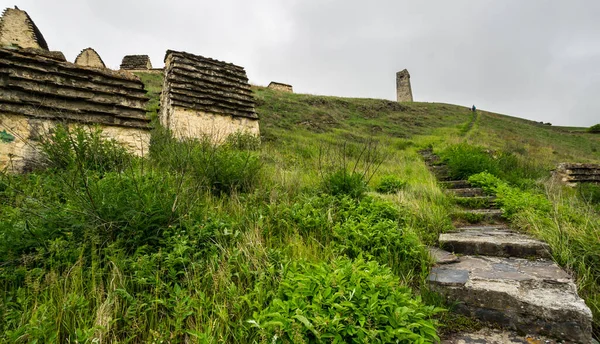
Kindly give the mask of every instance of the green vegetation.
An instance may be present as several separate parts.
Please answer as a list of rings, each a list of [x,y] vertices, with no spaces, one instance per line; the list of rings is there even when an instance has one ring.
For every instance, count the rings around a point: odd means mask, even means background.
[[[441,190],[416,151],[432,145],[458,176],[471,177],[493,194],[516,226],[548,241],[558,262],[577,274],[579,289],[598,319],[600,300],[597,232],[600,228],[595,188],[566,189],[545,179],[555,163],[580,157],[582,161],[599,162],[594,150],[600,143],[596,135],[583,134],[480,111],[476,117],[466,108],[447,104],[403,103],[371,99],[350,99],[284,93],[254,86],[263,142],[238,134],[218,148],[204,140],[175,140],[159,126],[154,130],[149,155],[133,158],[96,131],[60,128],[43,140],[44,166],[26,175],[0,174],[0,342],[94,342],[287,343],[347,341],[394,342],[434,342],[438,332],[478,325],[440,310],[449,307],[427,289],[425,281],[430,264],[424,245],[436,244],[439,233],[453,229],[451,215],[456,202]],[[156,116],[161,75],[140,74],[152,99],[148,112]]]
[[[600,133],[600,123],[598,124],[592,125],[589,129],[588,127],[588,131],[592,133]]]
[[[381,343],[404,343],[431,342],[439,340],[431,316],[442,310],[429,306],[424,306],[420,300],[413,298],[411,291],[405,287],[399,287],[391,272],[374,262],[366,262],[360,258],[355,260],[339,259],[327,264],[291,263],[283,277],[276,297],[268,308],[256,315],[256,320],[249,321],[261,330],[261,337],[266,341],[272,338],[279,338],[284,342],[292,343],[319,342],[353,343],[358,342]]]
[[[545,189],[538,188],[522,189],[511,186],[506,182],[491,174],[484,172],[470,177],[469,181],[474,185],[482,187],[485,191],[497,195],[496,201],[504,211],[504,215],[520,228],[538,237],[548,243],[555,260],[562,266],[575,273],[580,295],[584,298],[594,314],[596,332],[600,313],[600,242],[597,237],[600,230],[600,215],[595,205],[587,196],[597,191],[599,187],[591,185],[581,186],[576,190],[557,185],[550,181],[544,183]]]
[[[407,183],[392,175],[388,175],[381,178],[381,179],[375,189],[378,192],[387,194],[399,192]]]

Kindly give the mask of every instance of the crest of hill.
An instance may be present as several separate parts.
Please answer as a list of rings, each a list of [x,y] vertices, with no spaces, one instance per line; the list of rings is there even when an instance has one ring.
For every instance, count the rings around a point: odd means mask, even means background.
[[[254,106],[254,99],[244,68],[236,65],[197,55],[169,50],[166,54],[165,63],[166,68],[165,73],[166,77],[165,84],[166,95],[172,105],[217,114],[254,119],[258,119]]]
[[[577,128],[564,128],[545,125],[530,120],[479,110],[474,114],[466,107],[456,105],[439,103],[402,103],[380,99],[347,98],[278,92],[262,87],[254,86],[254,90],[257,101],[257,111],[261,117],[261,134],[267,140],[279,140],[283,137],[290,137],[303,132],[310,132],[329,135],[353,141],[364,141],[375,137],[385,141],[393,138],[410,139],[415,136],[427,136],[442,145],[450,141],[463,140],[489,148],[512,152],[541,161],[549,168],[554,168],[559,162],[583,162],[596,163],[600,162],[600,135],[589,134]]]

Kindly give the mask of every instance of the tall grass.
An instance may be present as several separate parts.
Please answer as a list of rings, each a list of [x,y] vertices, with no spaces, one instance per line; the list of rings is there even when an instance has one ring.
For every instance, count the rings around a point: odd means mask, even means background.
[[[176,141],[163,131],[154,133],[150,156],[140,159],[113,153],[111,143],[94,139],[95,132],[57,132],[42,146],[47,157],[69,157],[67,162],[23,176],[2,175],[0,186],[0,289],[0,340],[10,342],[152,342],[243,343],[266,340],[261,330],[248,321],[271,305],[289,264],[300,259],[328,268],[336,258],[365,259],[390,266],[382,272],[394,283],[418,287],[428,267],[428,261],[417,231],[407,225],[408,214],[402,205],[385,202],[375,195],[364,195],[359,199],[340,194],[322,195],[320,183],[309,177],[302,182],[279,179],[289,173],[317,176],[318,154],[307,162],[312,167],[304,172],[294,172],[295,165],[281,166],[268,161],[272,156],[256,150],[256,145],[241,137],[218,147],[202,141]],[[363,154],[359,149],[356,155],[348,154],[348,166],[360,165]],[[429,328],[427,336],[435,336],[429,321],[433,313],[419,320]],[[418,310],[420,303],[407,302]],[[391,165],[385,166],[388,175]]]

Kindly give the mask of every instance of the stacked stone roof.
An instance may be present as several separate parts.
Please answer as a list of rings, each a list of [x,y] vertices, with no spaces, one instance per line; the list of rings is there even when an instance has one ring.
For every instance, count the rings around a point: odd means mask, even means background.
[[[166,54],[165,61],[165,83],[163,89],[163,103],[209,113],[258,119],[255,109],[255,101],[244,68],[233,64],[183,52],[169,50]]]
[[[17,28],[17,32],[22,29],[26,31],[29,38],[33,39],[41,49],[49,50],[47,43],[41,32],[26,11],[22,11],[15,6],[15,9],[7,8],[4,10],[0,19],[0,42],[7,43],[17,44],[18,38],[16,34],[13,30]],[[7,22],[9,17],[14,17],[18,21],[17,25],[23,27],[15,28],[9,28]],[[20,22],[20,17],[24,18],[24,22]]]
[[[140,70],[151,69],[152,67],[149,56],[147,55],[126,55],[122,60],[120,67],[120,69],[125,70]]]
[[[571,163],[560,163],[554,173],[564,182],[572,184],[583,183],[600,183],[600,164]]]
[[[276,85],[284,86],[288,87],[292,87],[293,86],[288,84],[272,81],[271,81],[269,85],[269,86]]]
[[[93,48],[89,47],[90,48],[83,49],[80,53],[76,58],[74,62],[75,64],[80,65],[101,68],[107,68],[104,62],[99,55]]]
[[[138,78],[128,73],[78,66],[72,63],[59,61],[24,49],[12,49],[0,48],[0,113],[22,115],[31,117],[71,121],[93,124],[101,124],[128,127],[149,128],[149,121],[145,112],[145,105],[148,100],[143,85]]]

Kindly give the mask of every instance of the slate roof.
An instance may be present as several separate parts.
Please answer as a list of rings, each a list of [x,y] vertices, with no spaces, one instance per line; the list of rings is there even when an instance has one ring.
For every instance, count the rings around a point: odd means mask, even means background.
[[[201,56],[188,53],[168,50],[165,57],[165,83],[163,89],[165,99],[172,105],[205,112],[231,116],[258,119],[255,109],[255,101],[244,68],[236,65]]]

